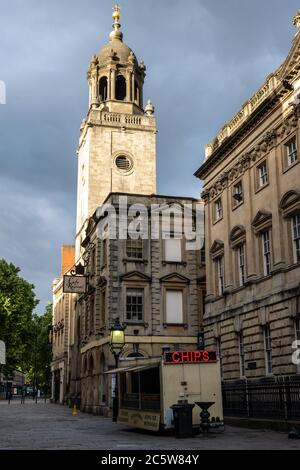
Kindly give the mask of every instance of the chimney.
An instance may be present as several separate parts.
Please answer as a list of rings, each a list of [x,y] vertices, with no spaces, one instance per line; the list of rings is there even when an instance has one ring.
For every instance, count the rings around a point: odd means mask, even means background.
[[[75,262],[75,246],[71,245],[63,245],[61,249],[61,277],[65,274],[74,266]]]

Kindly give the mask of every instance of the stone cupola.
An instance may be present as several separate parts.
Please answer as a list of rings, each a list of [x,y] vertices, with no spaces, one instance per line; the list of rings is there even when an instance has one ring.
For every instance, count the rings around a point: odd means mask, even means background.
[[[113,30],[109,36],[109,42],[101,48],[99,54],[92,57],[87,76],[89,84],[90,95],[89,104],[90,108],[97,108],[104,109],[111,112],[123,112],[133,114],[144,114],[143,103],[143,88],[146,68],[143,61],[139,63],[134,53],[123,41],[123,34],[120,30],[121,26],[119,22],[121,14],[119,5],[115,5],[113,9]]]

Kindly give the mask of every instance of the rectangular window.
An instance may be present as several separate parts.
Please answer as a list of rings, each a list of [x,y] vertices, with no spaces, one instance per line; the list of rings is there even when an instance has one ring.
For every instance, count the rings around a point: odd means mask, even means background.
[[[233,186],[233,203],[234,207],[238,206],[239,205],[243,202],[243,192],[242,183],[240,180],[240,182]]]
[[[288,166],[290,166],[296,162],[298,158],[297,152],[297,148],[296,139],[293,139],[286,144],[287,162]]]
[[[271,269],[271,258],[270,237],[270,231],[266,231],[262,233],[262,245],[263,259],[264,275],[266,276],[270,275]]]
[[[243,333],[240,333],[239,338],[239,346],[240,364],[240,369],[241,377],[244,377],[245,375],[245,357],[244,342],[244,338]]]
[[[95,307],[95,299],[94,295],[90,297],[89,310],[89,325],[90,333],[93,333],[94,329],[94,325]]]
[[[298,213],[292,217],[292,230],[293,242],[294,256],[294,260],[296,263],[300,262],[300,213]]]
[[[142,322],[144,317],[144,289],[134,289],[128,288],[126,294],[126,320],[133,322]]]
[[[165,261],[170,262],[181,262],[182,260],[182,240],[180,239],[170,238],[172,239],[168,239],[164,240],[165,246]]]
[[[257,168],[258,174],[258,188],[260,188],[264,186],[268,183],[268,178],[267,163],[265,160],[264,162],[260,164]]]
[[[218,199],[214,204],[214,215],[215,221],[222,219],[223,215],[222,203],[221,199]]]
[[[219,295],[222,295],[224,291],[224,256],[221,256],[216,260],[217,272],[218,287],[218,291]]]
[[[216,347],[217,355],[219,360],[220,366],[220,371],[221,379],[223,376],[223,364],[222,353],[221,340],[222,339],[218,338],[216,340]]]
[[[102,267],[106,266],[107,264],[107,248],[108,242],[107,244],[107,239],[105,239],[107,238],[103,239],[102,244]]]
[[[89,269],[90,275],[96,275],[96,248],[93,248],[91,253],[90,260],[90,265]]]
[[[300,317],[298,317],[295,321],[295,330],[296,340],[300,341]]]
[[[106,321],[106,292],[107,291],[103,290],[101,292],[101,325],[104,326]]]
[[[272,351],[271,336],[270,327],[268,326],[266,326],[264,330],[264,340],[265,346],[266,366],[266,370],[267,374],[271,374],[272,372]]]
[[[238,260],[239,282],[239,285],[242,286],[244,285],[245,281],[245,244],[243,244],[239,246],[237,250]]]
[[[134,240],[130,238],[129,237],[126,243],[126,256],[129,258],[138,259],[142,259],[143,257],[143,240],[139,238],[140,239]]]
[[[166,324],[183,324],[183,292],[179,290],[166,290]]]

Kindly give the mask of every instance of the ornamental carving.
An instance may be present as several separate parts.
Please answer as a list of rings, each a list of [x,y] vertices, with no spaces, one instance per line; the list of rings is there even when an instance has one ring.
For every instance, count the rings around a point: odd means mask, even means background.
[[[201,194],[201,197],[206,204],[209,200],[209,191],[207,190],[203,190]]]
[[[262,156],[263,151],[261,147],[261,145],[256,145],[252,152],[251,153],[251,158],[254,163],[256,160],[256,159],[260,158],[261,154]]]
[[[276,146],[278,137],[282,138],[294,129],[298,124],[298,119],[300,116],[300,103],[293,103],[293,111],[286,117],[281,126],[280,131],[273,129],[271,129],[264,134],[263,138],[250,152],[246,152],[236,159],[236,163],[227,171],[223,172],[212,186],[204,191],[201,195],[205,203],[207,203],[221,193],[228,186],[228,182],[232,183],[249,169],[250,169],[252,163],[259,159]]]
[[[267,150],[274,147],[276,144],[277,136],[277,132],[273,129],[267,132],[266,133],[264,137],[263,143],[266,144],[267,148]]]
[[[289,116],[285,118],[282,124],[279,134],[281,138],[284,138],[296,128],[298,123],[298,119],[300,116],[300,106],[294,105],[293,107],[293,111]]]

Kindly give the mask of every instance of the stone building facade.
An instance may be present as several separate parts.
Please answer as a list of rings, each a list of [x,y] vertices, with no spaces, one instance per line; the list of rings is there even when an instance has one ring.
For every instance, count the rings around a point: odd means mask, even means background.
[[[52,361],[51,365],[52,375],[52,401],[56,403],[63,403],[69,391],[70,375],[69,376],[70,356],[70,336],[73,329],[73,295],[64,293],[63,290],[63,275],[67,273],[74,266],[75,260],[75,247],[64,245],[61,251],[61,273],[60,277],[54,280],[52,288],[53,294],[53,316],[52,325],[53,329],[52,340]]]
[[[205,203],[205,232],[207,291],[204,325],[207,345],[218,348],[224,381],[280,376],[289,376],[300,372],[299,366],[292,362],[293,342],[300,339],[300,159],[299,151],[300,139],[299,121],[300,113],[300,30],[300,12],[293,18],[297,30],[291,49],[285,61],[274,73],[270,74],[260,89],[221,130],[212,143],[207,146],[205,160],[195,175],[204,182],[203,199]]]
[[[107,216],[98,218],[95,213],[88,224],[86,239],[82,241],[89,254],[86,269],[89,281],[88,293],[79,297],[76,303],[78,326],[76,334],[80,351],[80,382],[76,388],[81,390],[81,410],[107,415],[110,412],[113,388],[111,378],[104,373],[115,366],[114,358],[110,351],[110,328],[117,317],[126,325],[126,344],[120,360],[120,367],[126,366],[161,357],[163,345],[167,345],[173,350],[194,350],[197,346],[197,337],[202,325],[205,268],[199,251],[187,250],[185,238],[164,239],[161,222],[157,240],[151,239],[153,225],[151,217],[147,222],[148,239],[130,239],[111,238],[107,227],[107,238],[102,239],[99,232],[100,223],[105,228]],[[160,219],[169,211],[176,216],[182,214],[182,207],[185,203],[190,207],[194,224],[197,201],[189,198],[177,198],[153,195],[152,196],[111,193],[104,203],[116,208],[117,220],[117,233],[119,233],[120,213],[120,198],[126,198],[129,208],[137,204],[146,208],[150,215],[151,206],[156,205],[161,208]]]

